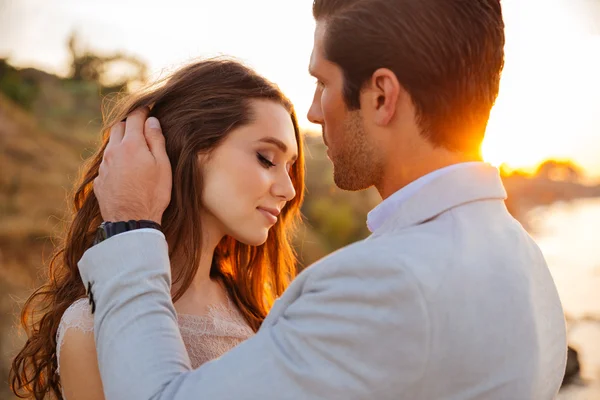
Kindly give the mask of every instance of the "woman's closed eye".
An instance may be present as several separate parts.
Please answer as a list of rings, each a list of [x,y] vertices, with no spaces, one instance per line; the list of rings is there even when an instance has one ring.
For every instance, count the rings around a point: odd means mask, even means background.
[[[261,154],[257,152],[257,157],[259,161],[264,167],[269,168],[276,166],[275,165],[275,164],[269,160],[264,156]]]

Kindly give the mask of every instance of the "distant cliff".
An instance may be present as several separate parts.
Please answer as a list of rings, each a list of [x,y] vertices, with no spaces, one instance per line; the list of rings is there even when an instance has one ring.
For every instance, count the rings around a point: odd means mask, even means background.
[[[506,203],[509,210],[514,216],[522,222],[526,222],[526,215],[528,211],[535,207],[544,206],[561,201],[570,201],[575,199],[600,197],[600,185],[589,185],[580,183],[577,179],[554,179],[544,174],[538,174],[531,176],[516,173],[507,176],[503,176],[503,181],[507,191],[508,197]]]

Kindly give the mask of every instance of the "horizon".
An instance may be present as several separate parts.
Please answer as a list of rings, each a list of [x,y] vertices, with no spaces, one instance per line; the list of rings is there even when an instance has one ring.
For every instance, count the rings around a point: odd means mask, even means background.
[[[90,0],[64,0],[61,4],[51,5],[39,0],[0,0],[0,36],[8,38],[0,43],[0,55],[17,67],[32,67],[61,76],[68,74],[67,37],[73,31],[78,31],[87,49],[96,53],[105,54],[121,51],[139,58],[147,64],[153,79],[194,59],[218,55],[234,56],[279,85],[295,105],[303,130],[320,132],[320,128],[308,122],[306,116],[314,91],[314,79],[306,72],[311,50],[314,26],[310,0],[285,3],[275,0],[248,2],[231,0],[190,6],[179,0],[173,0],[168,8],[148,7],[139,0],[108,0],[100,7]],[[503,163],[514,169],[530,171],[546,159],[571,160],[583,168],[588,179],[600,180],[600,114],[595,114],[600,106],[600,70],[600,3],[583,0],[558,0],[550,3],[542,0],[502,0],[506,28],[506,60],[499,96],[491,115],[482,151],[485,160],[497,166]],[[544,9],[545,18],[538,18]]]

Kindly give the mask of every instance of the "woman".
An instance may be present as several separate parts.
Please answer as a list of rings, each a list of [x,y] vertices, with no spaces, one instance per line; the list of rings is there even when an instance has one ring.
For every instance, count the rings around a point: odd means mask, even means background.
[[[298,217],[303,195],[304,164],[301,137],[293,107],[276,86],[237,62],[215,59],[196,63],[179,70],[162,85],[125,99],[106,119],[103,145],[89,163],[74,196],[75,213],[66,239],[50,263],[49,280],[28,299],[22,313],[22,322],[28,333],[28,341],[12,363],[11,380],[13,390],[17,395],[39,399],[49,394],[70,400],[103,398],[93,336],[93,321],[76,263],[93,243],[96,229],[103,220],[92,188],[111,129],[124,129],[124,117],[140,108],[149,106],[151,115],[160,121],[173,171],[173,185],[171,201],[162,218],[162,229],[169,245],[173,280],[172,294],[183,339],[194,367],[219,356],[257,331],[276,297],[282,293],[295,273],[295,257],[290,241],[290,230]]]

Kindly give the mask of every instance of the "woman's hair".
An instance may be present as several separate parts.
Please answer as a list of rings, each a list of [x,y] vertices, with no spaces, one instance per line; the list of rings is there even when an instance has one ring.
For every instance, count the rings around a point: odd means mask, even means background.
[[[250,123],[254,118],[251,105],[252,100],[271,100],[285,107],[292,120],[298,145],[298,158],[289,173],[297,195],[284,208],[277,223],[272,227],[265,243],[259,246],[249,246],[227,236],[217,246],[209,275],[222,281],[229,295],[253,330],[258,330],[275,298],[282,294],[295,274],[296,258],[291,242],[291,230],[299,218],[304,189],[303,143],[293,106],[276,86],[238,62],[224,59],[211,59],[194,63],[179,70],[162,83],[120,100],[104,118],[103,140],[99,150],[85,165],[73,197],[73,217],[65,238],[50,261],[47,282],[33,293],[26,302],[21,314],[21,323],[29,338],[13,361],[10,376],[12,390],[20,397],[42,399],[49,393],[61,399],[61,387],[57,373],[56,334],[62,315],[72,303],[86,295],[76,263],[91,246],[102,218],[93,187],[112,126],[140,107],[150,107],[150,115],[158,118],[166,139],[166,149],[172,165],[173,185],[170,203],[163,215],[162,227],[168,243],[171,257],[176,256],[178,261],[172,267],[173,282],[179,288],[174,295],[174,302],[188,289],[196,273],[200,258],[202,235],[201,217],[203,180],[198,154],[206,154],[217,148],[232,130]]]

